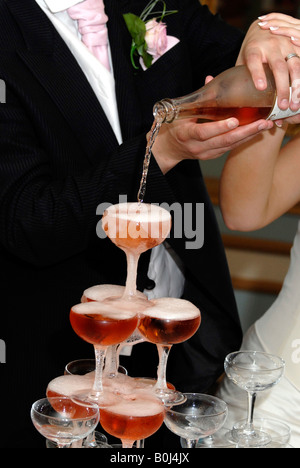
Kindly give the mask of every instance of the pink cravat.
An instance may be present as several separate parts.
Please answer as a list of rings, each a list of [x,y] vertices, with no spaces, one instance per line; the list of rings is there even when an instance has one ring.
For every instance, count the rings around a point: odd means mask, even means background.
[[[103,0],[86,0],[68,9],[68,13],[73,20],[77,20],[79,31],[82,37],[82,41],[88,48],[101,62],[110,72],[110,66],[108,52],[108,34],[106,25],[108,18],[105,12]]]

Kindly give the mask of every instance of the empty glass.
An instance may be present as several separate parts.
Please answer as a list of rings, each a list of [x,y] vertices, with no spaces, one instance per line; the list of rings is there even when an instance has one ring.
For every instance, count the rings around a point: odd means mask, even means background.
[[[260,418],[253,420],[253,427],[256,432],[267,433],[271,439],[271,443],[277,444],[283,446],[289,443],[291,435],[291,430],[289,426],[282,422],[275,419]],[[244,427],[245,421],[240,421],[235,423],[233,429],[233,437],[231,441],[234,442],[235,432],[239,430]]]
[[[95,429],[99,421],[99,409],[97,405],[91,404],[88,405],[75,402],[67,397],[54,397],[52,398],[44,398],[35,402],[32,406],[31,411],[31,419],[36,429],[47,439],[56,443],[58,448],[70,448],[73,443],[89,436]]]
[[[253,420],[254,416],[254,410],[257,393],[271,388],[279,382],[284,372],[285,364],[281,358],[269,354],[253,351],[239,351],[228,355],[225,360],[225,371],[229,379],[235,383],[240,388],[244,390],[248,393],[248,415],[247,420],[243,423],[233,427],[231,436],[236,443],[241,447],[255,447],[267,445],[271,440],[271,435],[265,430],[254,426]]]
[[[225,423],[228,413],[228,409],[226,403],[215,397],[203,394],[191,393],[184,394],[186,398],[185,402],[172,408],[166,409],[165,422],[166,426],[174,433],[185,440],[184,445],[189,448],[195,448],[198,440],[212,435],[218,431]]]

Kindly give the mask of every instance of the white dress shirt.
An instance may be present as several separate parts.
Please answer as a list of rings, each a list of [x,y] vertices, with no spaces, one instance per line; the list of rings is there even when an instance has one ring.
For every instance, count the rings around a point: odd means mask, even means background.
[[[111,56],[109,47],[110,62],[112,71],[110,73],[81,41],[81,36],[78,30],[77,22],[71,19],[66,9],[77,4],[84,0],[36,0],[37,4],[41,7],[71,51],[87,78],[107,117],[119,143],[122,144],[122,139],[115,90],[115,83]],[[181,297],[183,292],[184,284],[184,278],[181,267],[178,267],[174,259],[174,255],[170,253],[170,249],[162,244],[152,249],[148,275],[155,283],[156,287],[151,291],[144,291],[147,296],[151,299],[159,297]]]
[[[113,74],[106,69],[101,63],[88,49],[81,40],[81,36],[78,30],[77,21],[72,20],[65,9],[81,2],[77,0],[35,0],[48,17],[71,51],[87,78],[104,111],[115,134],[119,143],[122,144],[122,138],[118,114],[115,90],[115,82]],[[110,57],[111,70],[112,68],[112,62]]]

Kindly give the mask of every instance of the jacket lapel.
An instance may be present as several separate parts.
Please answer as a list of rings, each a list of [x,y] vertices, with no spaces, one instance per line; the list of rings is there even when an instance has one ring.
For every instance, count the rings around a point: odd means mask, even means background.
[[[118,142],[102,108],[79,65],[49,20],[34,0],[7,0],[7,4],[19,25],[21,29],[26,46],[18,48],[18,54],[46,90],[56,104],[76,135],[91,162],[95,161],[95,157],[99,158],[102,150],[110,151],[118,146]]]

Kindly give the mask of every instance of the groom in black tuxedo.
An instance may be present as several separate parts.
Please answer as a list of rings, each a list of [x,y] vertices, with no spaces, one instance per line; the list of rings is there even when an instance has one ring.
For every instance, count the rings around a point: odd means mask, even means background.
[[[35,400],[44,397],[48,382],[63,373],[65,364],[71,360],[94,356],[92,347],[78,338],[72,330],[69,321],[70,307],[80,301],[83,290],[96,284],[109,283],[123,285],[126,279],[126,256],[107,239],[100,239],[95,232],[99,217],[95,212],[101,203],[118,203],[120,193],[135,201],[142,168],[147,135],[153,120],[152,105],[161,98],[181,96],[202,86],[207,75],[215,75],[234,65],[244,38],[241,32],[227,25],[196,0],[167,0],[167,9],[179,11],[166,18],[168,33],[180,41],[146,71],[133,69],[130,59],[131,38],[122,15],[129,12],[139,15],[146,5],[146,0],[105,0],[118,112],[123,143],[119,143],[105,113],[78,62],[52,22],[35,0],[0,0],[0,79],[4,81],[6,89],[5,103],[0,103],[0,210],[1,312],[0,338],[6,343],[6,364],[0,364],[2,415],[1,446],[33,448],[46,445],[30,422],[30,406]],[[202,324],[197,334],[185,344],[173,346],[168,367],[168,378],[181,391],[207,392],[222,372],[224,356],[240,347],[241,330],[225,256],[212,206],[206,191],[198,162],[180,159],[201,159],[201,154],[192,156],[179,147],[176,163],[164,165],[162,154],[171,137],[162,132],[152,156],[145,201],[155,203],[205,204],[204,246],[196,250],[186,250],[186,239],[169,238],[169,243],[184,265],[185,285],[183,296],[201,309]],[[232,131],[224,124],[202,124],[201,149],[206,143],[205,131],[216,156],[238,142],[257,133],[257,129],[252,126]],[[154,345],[142,344],[134,347],[133,354],[123,361],[131,376],[156,376],[157,353]],[[138,285],[142,292],[149,284],[147,274],[149,255],[141,258]]]

